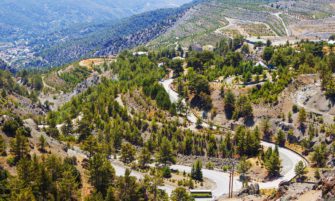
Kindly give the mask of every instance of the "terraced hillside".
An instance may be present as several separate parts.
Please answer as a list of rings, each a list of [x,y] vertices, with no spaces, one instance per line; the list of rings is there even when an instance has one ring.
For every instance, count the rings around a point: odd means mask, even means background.
[[[213,0],[204,2],[192,8],[171,28],[167,32],[147,45],[154,48],[168,45],[179,44],[186,46],[197,43],[203,45],[209,44],[214,45],[223,37],[232,37],[232,35],[240,34],[248,38],[253,38],[260,37],[266,39],[270,39],[279,43],[283,43],[288,40],[307,39],[324,38],[328,38],[331,33],[335,32],[335,21],[332,15],[335,13],[335,7],[333,1],[306,1],[302,0],[294,1],[248,1]]]

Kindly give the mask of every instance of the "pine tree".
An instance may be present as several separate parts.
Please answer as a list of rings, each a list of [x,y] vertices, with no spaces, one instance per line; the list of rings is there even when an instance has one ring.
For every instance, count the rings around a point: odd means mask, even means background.
[[[306,173],[306,168],[303,162],[304,161],[299,161],[295,167],[295,174],[297,175],[297,179],[300,180],[302,180],[304,176]]]
[[[165,165],[169,162],[174,163],[175,161],[175,160],[172,148],[171,141],[170,143],[166,137],[163,137],[161,144],[159,148],[160,148],[158,152],[157,157],[158,162],[163,163]]]
[[[193,199],[186,190],[185,188],[179,187],[177,188],[172,192],[171,196],[171,200],[174,201],[192,201]]]
[[[305,124],[306,118],[306,112],[304,108],[301,108],[299,111],[298,117],[298,121],[300,124],[300,126],[303,126],[304,122]]]
[[[89,153],[89,158],[93,156],[94,154],[98,152],[98,148],[99,149],[97,140],[94,136],[90,135],[84,142],[82,148]]]
[[[235,108],[235,95],[230,91],[232,90],[228,90],[226,94],[225,93],[224,104],[224,108],[227,119],[231,119],[233,116],[233,115]]]
[[[140,167],[143,168],[145,168],[148,163],[149,165],[151,158],[151,154],[147,148],[146,147],[142,148],[142,149],[138,158],[138,162]]]
[[[29,155],[29,150],[30,150],[29,146],[29,142],[27,138],[27,137],[24,136],[20,134],[19,134],[15,136],[15,137],[11,142],[10,147],[10,151],[13,156],[14,156],[16,161],[18,161],[23,158]]]
[[[245,157],[243,157],[240,161],[237,167],[238,174],[239,172],[241,175],[240,179],[242,180],[243,186],[247,186],[247,182],[248,182],[246,175],[250,169],[251,167],[251,163],[247,161]]]
[[[116,200],[123,200],[128,201],[135,200],[139,200],[138,185],[136,182],[136,178],[131,176],[130,177],[131,171],[128,169],[126,169],[124,177],[120,177],[117,182],[117,185],[119,189],[118,199]]]
[[[106,157],[100,154],[96,154],[90,159],[89,164],[89,180],[93,187],[94,186],[97,191],[102,193],[104,196],[107,192],[108,187],[112,184],[115,178],[115,171],[110,162],[108,161]]]
[[[276,177],[280,175],[281,166],[281,162],[279,157],[278,148],[276,147],[274,151],[271,151],[271,155],[265,162],[265,166],[268,172],[268,175],[271,177]]]
[[[286,138],[285,134],[281,129],[277,134],[276,143],[278,146],[283,147],[285,146]]]
[[[312,160],[316,165],[318,167],[323,167],[325,164],[327,160],[327,149],[325,145],[323,144],[316,146],[314,150],[314,153],[312,155]]]
[[[122,145],[121,152],[121,161],[127,164],[128,164],[134,161],[135,160],[136,150],[133,145],[132,145],[129,143],[125,143]]]
[[[78,182],[77,184],[76,179],[73,175],[71,171],[67,170],[62,173],[62,176],[57,183],[57,196],[63,200],[75,200],[76,196],[76,191],[78,188]]]
[[[270,140],[272,132],[271,129],[270,121],[267,117],[266,119],[262,120],[261,124],[261,128],[263,133],[263,138],[267,140]]]
[[[320,169],[316,169],[314,173],[314,178],[318,180],[322,177],[321,176],[319,170]]]
[[[202,169],[201,171],[202,167],[202,164],[200,160],[197,160],[193,165],[191,171],[191,178],[195,180],[201,181],[203,180]]]

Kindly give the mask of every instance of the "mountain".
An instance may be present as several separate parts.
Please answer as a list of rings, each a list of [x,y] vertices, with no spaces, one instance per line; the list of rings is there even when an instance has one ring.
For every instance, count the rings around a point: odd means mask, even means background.
[[[324,0],[307,1],[301,0],[291,1],[283,0],[279,1],[271,0],[258,0],[252,1],[238,0],[234,1],[226,0],[209,0],[197,5],[190,9],[169,30],[148,44],[151,49],[164,48],[178,44],[187,47],[192,44],[209,45],[214,45],[223,38],[232,37],[235,35],[242,35],[250,41],[255,41],[259,40],[264,42],[268,39],[272,41],[276,44],[284,44],[288,41],[292,42],[296,42],[302,39],[317,40],[323,39],[324,40],[328,39],[331,34],[335,32],[335,10],[334,1],[329,0],[323,1]]]
[[[72,31],[64,30],[65,33],[72,32],[66,36],[66,39],[61,42],[57,42],[61,40],[54,33],[55,41],[52,45],[50,40],[47,42],[50,44],[41,45],[42,41],[37,41],[38,47],[43,46],[47,48],[36,48],[37,54],[43,59],[32,60],[36,63],[29,63],[28,66],[56,66],[71,62],[83,57],[115,55],[123,49],[130,48],[146,43],[167,31],[189,8],[192,4],[175,9],[162,9],[145,13],[124,19],[117,23],[108,23],[81,28],[80,31]]]
[[[127,0],[123,1],[119,0],[60,0],[56,1],[52,0],[2,0],[0,4],[0,57],[14,67],[23,67],[32,64],[39,66],[59,64],[63,64],[69,61],[85,56],[88,51],[99,48],[93,44],[102,43],[97,41],[89,42],[93,46],[84,51],[84,53],[80,50],[82,45],[87,46],[77,41],[87,42],[87,38],[96,37],[88,35],[94,35],[101,36],[101,32],[107,32],[114,33],[115,26],[121,26],[126,21],[119,21],[124,19],[129,18],[127,21],[135,19],[129,17],[162,8],[177,8],[185,3],[192,1],[190,0],[135,0],[137,1]],[[49,59],[45,60],[43,56],[48,49],[55,49],[55,46],[62,46],[62,44],[71,42],[75,40],[79,50],[75,53],[69,53],[69,57],[56,63]],[[163,18],[160,17],[159,11],[153,14],[155,18],[155,23],[164,18],[166,12],[162,11]],[[147,22],[142,18],[140,25],[151,23],[151,21]],[[146,16],[152,15],[147,13]]]
[[[190,0],[183,0],[179,1],[173,0],[141,0],[133,1],[129,0],[124,1],[118,0],[49,0],[4,0],[0,2],[0,24],[3,26],[10,26],[9,30],[17,28],[30,34],[34,31],[40,31],[44,32],[66,28],[78,24],[107,21],[111,20],[120,19],[144,12],[161,8],[176,7],[188,2]]]

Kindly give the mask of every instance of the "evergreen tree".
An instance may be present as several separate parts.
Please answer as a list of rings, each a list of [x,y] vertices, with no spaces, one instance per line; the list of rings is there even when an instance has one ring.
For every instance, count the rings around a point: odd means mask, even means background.
[[[29,143],[28,138],[20,134],[17,134],[14,139],[11,141],[10,146],[10,151],[13,156],[14,156],[16,161],[18,161],[23,158],[28,156],[29,154],[30,149],[29,147]]]
[[[94,136],[90,135],[84,142],[82,146],[82,149],[88,152],[89,155],[88,156],[89,158],[93,156],[94,154],[98,152],[98,142],[96,138]]]
[[[83,119],[79,122],[79,123],[78,127],[77,132],[80,134],[78,139],[80,143],[81,142],[83,141],[88,137],[90,136],[88,135],[91,135],[90,121],[85,118]]]
[[[304,161],[299,161],[295,167],[295,173],[297,177],[298,180],[302,180],[304,176],[306,173],[306,168],[303,162]]]
[[[237,167],[237,170],[239,174],[241,174],[240,178],[241,182],[242,180],[243,186],[247,186],[247,182],[248,182],[246,175],[250,169],[251,167],[251,163],[247,161],[245,157],[243,157],[240,161]]]
[[[235,95],[229,90],[228,90],[225,96],[224,101],[224,108],[226,116],[227,119],[231,119],[233,115],[235,108]]]
[[[132,176],[130,176],[131,172],[129,169],[126,169],[124,177],[120,177],[117,182],[118,190],[119,188],[118,200],[122,201],[126,201],[139,200],[139,196],[138,187],[139,187],[137,183],[136,182],[136,178]]]
[[[266,119],[263,119],[261,123],[261,127],[263,134],[263,138],[267,140],[270,140],[272,134],[270,121],[267,117]]]
[[[300,126],[303,126],[304,122],[305,124],[306,118],[306,112],[304,108],[301,108],[299,111],[298,117],[298,121],[300,124]]]
[[[130,143],[125,143],[122,145],[121,152],[121,161],[127,164],[128,164],[134,161],[135,160],[136,150]]]
[[[175,162],[175,158],[173,152],[171,142],[165,137],[163,137],[157,156],[157,158],[158,162],[163,163],[165,165],[169,162],[173,163]]]
[[[276,177],[280,175],[281,165],[281,163],[277,149],[277,146],[276,149],[273,151],[271,151],[271,155],[265,161],[265,166],[268,172],[268,175],[271,177]]]
[[[149,164],[151,159],[151,154],[147,148],[145,147],[143,148],[142,149],[138,158],[138,162],[140,167],[143,168],[144,168],[148,165],[146,164]]]
[[[113,182],[115,178],[115,171],[111,164],[107,159],[106,157],[100,154],[95,154],[89,161],[89,180],[93,187],[94,186],[96,190],[104,195],[106,195],[108,187],[113,184]]]
[[[274,49],[271,47],[265,47],[263,52],[263,56],[262,56],[264,60],[268,63],[271,59],[274,53]]]
[[[276,143],[278,146],[283,147],[285,146],[286,138],[285,134],[281,129],[277,134]]]
[[[171,200],[174,201],[192,201],[194,200],[190,195],[184,188],[180,187],[176,188],[172,193],[171,196]]]
[[[312,155],[312,160],[316,165],[318,167],[324,167],[325,164],[327,160],[327,149],[325,145],[323,144],[316,146]]]
[[[196,161],[193,165],[191,171],[191,178],[195,180],[201,181],[203,180],[202,169],[201,171],[202,167],[202,164],[200,160],[196,160]]]
[[[59,179],[57,187],[57,195],[60,199],[61,200],[76,200],[78,199],[77,195],[78,183],[77,184],[76,179],[73,175],[71,171],[67,170],[62,173],[62,177]]]

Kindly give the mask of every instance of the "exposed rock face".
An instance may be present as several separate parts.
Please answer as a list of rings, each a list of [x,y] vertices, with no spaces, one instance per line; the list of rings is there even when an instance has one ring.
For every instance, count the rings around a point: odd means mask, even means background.
[[[251,184],[247,187],[242,188],[238,194],[238,196],[254,195],[259,195],[260,191],[259,186],[258,184]]]
[[[326,176],[321,180],[319,188],[322,190],[322,197],[327,200],[331,200],[335,199],[335,171],[333,171],[333,172],[328,175],[330,176]]]

